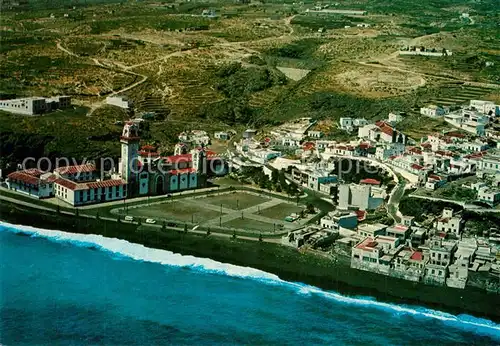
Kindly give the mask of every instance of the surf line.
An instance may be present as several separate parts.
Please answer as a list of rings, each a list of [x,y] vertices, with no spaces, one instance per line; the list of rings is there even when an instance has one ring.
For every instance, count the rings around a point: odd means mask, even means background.
[[[218,274],[233,277],[252,279],[270,285],[278,285],[289,288],[302,295],[316,295],[340,303],[373,308],[387,312],[410,315],[417,317],[437,319],[444,323],[472,331],[492,336],[500,340],[500,324],[496,324],[492,321],[467,315],[455,315],[422,307],[399,305],[377,301],[369,297],[354,297],[344,296],[338,293],[330,291],[325,291],[317,287],[301,283],[284,281],[276,275],[255,268],[238,266],[220,262],[207,258],[200,258],[188,255],[183,255],[166,250],[149,248],[142,245],[115,238],[110,238],[94,234],[80,234],[54,230],[43,229],[30,226],[12,224],[0,221],[0,231],[29,235],[36,238],[38,237],[61,243],[69,243],[77,247],[95,248],[104,252],[140,261],[176,267],[186,267],[200,272]]]

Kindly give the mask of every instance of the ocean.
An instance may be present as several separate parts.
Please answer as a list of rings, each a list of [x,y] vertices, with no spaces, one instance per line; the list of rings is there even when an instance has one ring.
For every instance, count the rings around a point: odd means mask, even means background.
[[[0,345],[26,345],[107,344],[111,345],[192,344],[372,344],[379,345],[444,344],[475,344],[500,345],[500,325],[487,320],[466,315],[453,315],[422,307],[390,304],[377,301],[369,297],[349,297],[300,283],[285,282],[274,275],[259,270],[148,248],[122,240],[106,238],[98,235],[82,235],[0,223]]]

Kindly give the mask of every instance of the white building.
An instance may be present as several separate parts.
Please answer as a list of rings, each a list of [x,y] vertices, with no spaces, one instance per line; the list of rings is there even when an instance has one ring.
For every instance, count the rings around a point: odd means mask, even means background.
[[[478,111],[482,113],[487,115],[489,114],[496,115],[496,116],[500,115],[500,106],[491,101],[475,100],[470,100],[470,107],[472,107]]]
[[[57,178],[54,183],[54,192],[56,197],[73,206],[78,206],[88,204],[118,200],[123,199],[127,197],[127,182],[122,179],[118,179],[89,182],[82,182],[78,183],[62,178]]]
[[[378,223],[374,224],[363,224],[359,225],[357,229],[357,233],[364,238],[368,237],[373,239],[378,236],[385,236],[386,234],[387,225],[386,225]]]
[[[37,115],[52,111],[59,109],[63,109],[69,107],[71,104],[71,98],[68,96],[57,96],[52,98],[34,97],[6,100],[0,100],[0,110],[16,114],[27,115]]]
[[[321,219],[320,222],[321,227],[329,229],[338,230],[341,228],[350,229],[352,230],[355,229],[358,223],[358,218],[356,213],[352,212],[346,212],[334,211],[330,212]]]
[[[341,117],[339,121],[339,125],[341,129],[347,131],[351,131],[353,128],[353,119],[349,117]]]
[[[492,206],[496,205],[496,204],[500,203],[500,190],[495,189],[491,189],[487,187],[483,187],[478,190],[477,200],[486,203]]]
[[[311,130],[306,134],[311,138],[314,138],[318,139],[322,137],[322,135],[323,135],[321,131],[317,131]]]
[[[229,140],[230,138],[230,137],[229,133],[221,131],[219,132],[215,132],[214,134],[214,138],[220,140]]]
[[[10,173],[7,177],[6,182],[8,189],[18,192],[23,193],[36,198],[45,198],[54,196],[53,183],[56,178],[52,173],[44,173],[37,169],[28,169]]]
[[[428,105],[430,106],[420,108],[420,114],[431,117],[437,117],[444,116],[446,113],[445,109],[441,107],[434,105]]]
[[[442,217],[437,220],[434,224],[434,228],[439,231],[456,234],[455,235],[459,236],[463,229],[465,224],[464,220],[460,217],[454,215],[452,209],[445,208],[442,213]]]
[[[456,249],[456,243],[443,241],[440,237],[433,239],[432,238],[428,253],[429,261],[425,268],[425,272],[424,281],[427,283],[443,285],[445,284],[449,269],[448,269],[453,257],[454,252]]]
[[[347,210],[350,208],[357,208],[360,210],[371,210],[375,209],[381,205],[384,201],[384,196],[375,194],[375,190],[380,190],[368,185],[346,184],[341,184],[338,188],[338,208],[341,210]]]
[[[383,236],[376,236],[375,238],[367,237],[352,248],[351,257],[351,268],[388,274],[390,270],[390,267],[393,256],[388,253],[395,251],[399,244],[399,239]]]
[[[126,97],[122,96],[110,96],[106,98],[106,102],[107,104],[116,106],[127,110],[131,108],[132,104],[130,100]]]
[[[389,122],[393,125],[397,123],[402,121],[404,119],[401,113],[394,113],[390,112],[388,116],[388,122]]]

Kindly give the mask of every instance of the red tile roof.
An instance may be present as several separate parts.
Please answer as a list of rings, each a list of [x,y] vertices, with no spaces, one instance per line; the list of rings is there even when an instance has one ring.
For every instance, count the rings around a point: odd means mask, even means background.
[[[23,171],[18,171],[10,173],[7,177],[11,181],[20,181],[29,184],[34,185],[38,185],[40,180],[40,179]]]
[[[418,148],[414,147],[411,148],[410,149],[409,147],[408,152],[415,154],[420,155],[422,154],[422,150]]]
[[[376,185],[380,185],[381,183],[381,182],[375,179],[367,178],[368,179],[364,179],[360,180],[360,183],[363,184]]]
[[[88,188],[101,188],[117,186],[125,185],[127,184],[125,180],[121,179],[110,179],[112,180],[107,180],[92,182],[85,183],[82,185],[87,185]]]
[[[413,164],[412,163],[411,168],[418,170],[423,170],[424,167],[417,164]]]
[[[358,221],[361,221],[365,219],[366,215],[366,211],[359,210],[355,211],[355,212],[357,216]]]
[[[62,186],[71,190],[76,190],[78,186],[79,185],[74,182],[66,179],[60,178],[59,178],[55,180],[54,183]]]
[[[180,155],[174,155],[165,157],[166,161],[170,163],[189,162],[193,161],[192,160],[192,154],[182,154]]]
[[[381,131],[382,132],[388,135],[392,136],[394,132],[393,128],[390,125],[383,121],[378,121],[376,124],[376,125]]]
[[[53,171],[62,174],[71,174],[87,172],[92,172],[96,171],[96,169],[95,165],[91,164],[83,164],[85,165],[66,166],[57,168]]]
[[[368,238],[370,237],[366,238],[362,241],[362,242],[357,245],[356,244],[356,248],[361,250],[368,251],[373,251],[373,249],[377,244],[377,242],[372,239],[374,238]]]
[[[192,168],[185,168],[187,169],[171,170],[168,172],[173,175],[184,174],[196,172],[196,169]]]
[[[419,251],[415,251],[415,253],[414,251],[410,258],[412,260],[421,261],[423,258],[423,253]]]
[[[81,183],[76,183],[72,181],[61,178],[55,179],[55,183],[62,186],[74,191],[75,190],[84,190],[96,188],[103,188],[124,185],[128,184],[122,179],[115,179],[100,181]]]

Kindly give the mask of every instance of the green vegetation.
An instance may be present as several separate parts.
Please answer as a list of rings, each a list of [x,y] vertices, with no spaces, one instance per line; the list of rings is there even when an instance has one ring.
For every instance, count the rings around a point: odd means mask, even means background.
[[[205,203],[209,203],[216,206],[222,206],[223,208],[227,208],[235,210],[247,209],[248,208],[265,202],[271,200],[267,197],[263,196],[258,196],[253,194],[242,192],[235,192],[230,193],[226,193],[218,195],[210,195],[201,200]]]

